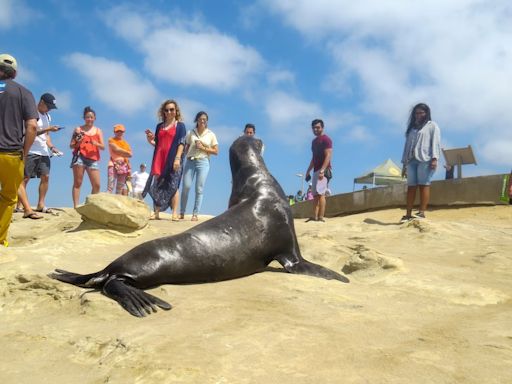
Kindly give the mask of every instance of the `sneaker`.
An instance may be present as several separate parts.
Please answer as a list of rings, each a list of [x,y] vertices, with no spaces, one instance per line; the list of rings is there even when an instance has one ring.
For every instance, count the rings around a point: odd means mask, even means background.
[[[405,223],[414,219],[414,217],[409,215],[405,215],[401,218],[400,223]]]
[[[425,216],[424,212],[418,212],[414,214],[414,217],[417,218],[424,219],[425,217]]]

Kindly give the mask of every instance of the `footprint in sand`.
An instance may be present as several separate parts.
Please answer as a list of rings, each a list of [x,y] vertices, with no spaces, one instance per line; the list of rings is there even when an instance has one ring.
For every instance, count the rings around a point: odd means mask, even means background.
[[[50,305],[61,306],[66,301],[77,296],[77,293],[64,287],[56,282],[55,283],[47,277],[43,275],[32,275],[18,274],[0,279],[0,292],[2,292],[3,299],[0,307],[2,311],[7,311],[11,313],[20,313],[28,311],[36,311],[40,305]]]
[[[384,278],[391,273],[397,272],[403,270],[403,262],[399,259],[392,257],[383,255],[376,251],[369,248],[362,244],[357,244],[347,247],[353,251],[349,259],[342,268],[343,273],[353,275],[363,279],[380,280]]]

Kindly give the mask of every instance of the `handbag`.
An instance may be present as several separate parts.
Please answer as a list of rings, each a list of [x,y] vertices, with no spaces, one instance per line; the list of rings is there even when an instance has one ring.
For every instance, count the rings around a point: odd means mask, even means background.
[[[115,170],[118,175],[128,174],[129,172],[129,167],[127,162],[123,160],[118,160],[114,161],[114,166]]]

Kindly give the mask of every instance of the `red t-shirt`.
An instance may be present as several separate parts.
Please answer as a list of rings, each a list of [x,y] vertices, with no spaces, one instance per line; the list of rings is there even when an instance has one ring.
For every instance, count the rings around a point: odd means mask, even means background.
[[[312,141],[313,163],[315,172],[322,168],[323,163],[325,159],[325,149],[332,149],[332,140],[326,135],[322,135],[317,137]],[[329,163],[327,167],[330,167],[330,161]]]
[[[156,149],[155,157],[153,161],[151,172],[155,175],[161,175],[164,170],[168,155],[173,141],[176,134],[176,124],[166,130],[160,128],[158,135],[158,146]]]

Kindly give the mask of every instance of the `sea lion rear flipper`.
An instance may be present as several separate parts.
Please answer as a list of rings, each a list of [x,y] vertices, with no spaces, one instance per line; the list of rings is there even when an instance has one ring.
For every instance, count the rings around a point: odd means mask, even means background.
[[[103,293],[116,301],[126,310],[131,314],[137,317],[145,317],[146,315],[157,311],[156,306],[168,311],[173,307],[168,303],[156,297],[128,284],[124,280],[117,278],[112,278],[107,281],[103,287]]]
[[[332,270],[317,264],[308,261],[303,259],[299,261],[294,263],[290,261],[287,257],[280,257],[276,259],[283,267],[286,271],[290,273],[301,274],[318,277],[330,280],[333,279],[346,283],[349,283],[349,279],[342,275]]]
[[[78,286],[88,288],[99,288],[105,279],[105,276],[100,273],[96,273],[88,274],[84,275],[75,273],[60,269],[55,269],[55,272],[48,274],[50,278],[64,282]]]

